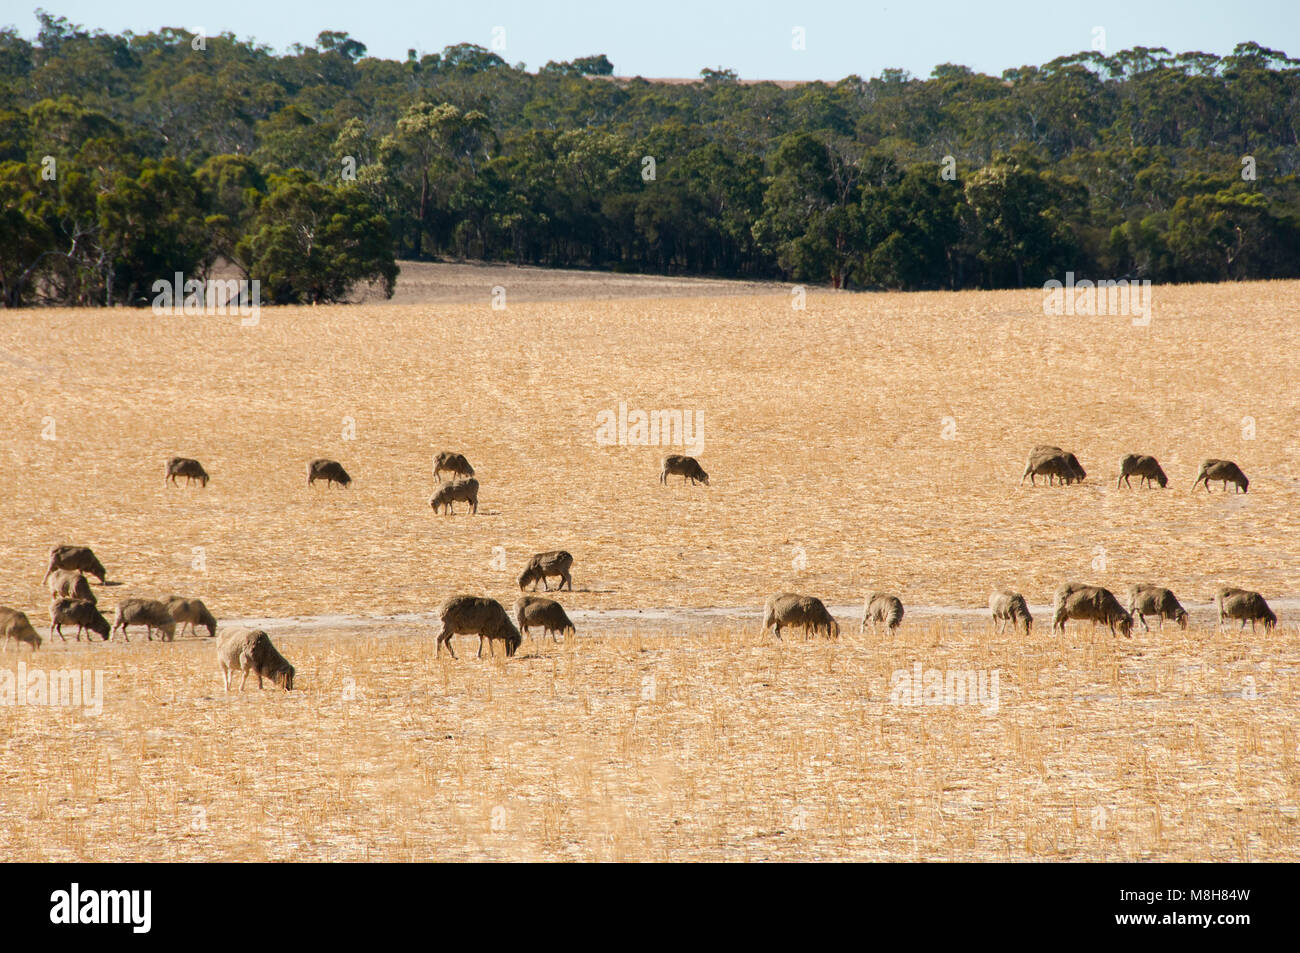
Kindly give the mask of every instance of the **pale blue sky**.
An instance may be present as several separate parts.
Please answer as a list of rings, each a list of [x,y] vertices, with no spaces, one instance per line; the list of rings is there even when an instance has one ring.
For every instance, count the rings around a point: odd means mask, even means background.
[[[1300,58],[1300,0],[967,0],[890,0],[880,3],[756,0],[711,3],[706,0],[473,0],[401,3],[388,0],[321,0],[300,4],[247,0],[195,3],[173,0],[0,0],[0,26],[15,26],[27,37],[36,33],[35,8],[40,5],[87,27],[144,33],[165,25],[232,33],[284,50],[295,41],[309,46],[322,29],[344,30],[368,45],[371,55],[402,59],[410,47],[429,53],[461,41],[492,47],[495,27],[504,28],[504,58],[534,70],[548,61],[604,52],[611,58],[619,75],[695,77],[704,66],[733,68],[744,78],[791,79],[837,79],[853,73],[869,78],[887,67],[900,67],[925,77],[936,63],[957,62],[994,75],[1012,66],[1035,64],[1092,47],[1095,26],[1104,28],[1107,52],[1140,45],[1226,54],[1236,43],[1250,39]],[[791,49],[794,27],[805,29],[806,50]]]

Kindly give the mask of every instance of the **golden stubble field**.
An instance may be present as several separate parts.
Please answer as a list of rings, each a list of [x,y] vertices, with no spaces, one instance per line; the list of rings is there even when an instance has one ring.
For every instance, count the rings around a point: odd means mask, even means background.
[[[850,605],[869,587],[893,589],[911,606],[974,608],[1005,584],[1041,604],[1066,577],[1122,589],[1141,579],[1170,585],[1192,609],[1196,625],[1118,642],[1084,626],[1054,640],[1043,617],[1031,637],[996,636],[972,619],[910,616],[893,645],[859,635],[848,617],[841,643],[767,643],[753,629],[682,624],[675,634],[629,625],[507,660],[474,660],[475,639],[458,639],[459,661],[435,660],[428,624],[403,620],[369,629],[279,623],[272,634],[299,670],[298,691],[224,696],[208,640],[81,646],[46,642],[33,665],[105,670],[104,712],[2,707],[0,846],[21,859],[745,858],[1280,859],[1296,857],[1300,776],[1297,766],[1297,538],[1296,283],[1155,288],[1153,319],[1043,316],[1040,292],[810,296],[806,312],[791,311],[789,295],[523,303],[263,309],[257,328],[219,317],[164,318],[124,310],[0,313],[0,603],[26,610],[45,634],[44,558],[55,542],[91,544],[121,586],[98,589],[107,611],[126,595],[196,594],[222,618],[426,613],[456,590],[514,599],[514,578],[531,552],[564,547],[575,554],[573,610],[760,606],[768,592],[791,587]],[[628,408],[699,412],[710,488],[657,482],[662,447],[599,446],[596,415]],[[919,662],[928,669],[999,671],[999,708],[890,705],[891,674]],[[1202,604],[1220,581],[1259,589],[1283,619],[1274,634],[1215,635]],[[480,514],[433,515],[431,457],[441,448],[465,451],[482,481]],[[1074,449],[1090,473],[1082,487],[1020,487],[1027,448],[1043,441]],[[1201,458],[1235,458],[1253,481],[1249,495],[1189,492]],[[1153,452],[1172,478],[1169,490],[1115,490],[1118,459],[1125,452]],[[214,479],[206,489],[164,486],[163,460],[175,453],[201,458]],[[307,459],[339,458],[357,480],[350,490],[304,485]]]

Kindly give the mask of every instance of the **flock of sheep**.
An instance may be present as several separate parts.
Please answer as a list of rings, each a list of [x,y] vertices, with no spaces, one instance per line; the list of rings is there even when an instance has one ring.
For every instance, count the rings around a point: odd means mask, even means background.
[[[201,600],[172,596],[160,600],[131,598],[117,606],[112,626],[100,611],[87,575],[105,584],[106,570],[88,547],[63,545],[52,549],[44,581],[51,592],[50,631],[66,641],[62,626],[75,624],[77,641],[88,630],[107,640],[119,632],[126,641],[129,626],[144,626],[149,642],[156,631],[162,641],[173,641],[177,626],[204,627],[215,638],[218,622]],[[506,656],[513,656],[526,636],[537,628],[557,642],[559,633],[570,637],[576,630],[560,602],[535,594],[539,583],[550,592],[549,580],[558,577],[557,591],[572,587],[572,554],[558,549],[532,556],[517,581],[521,592],[533,587],[515,602],[513,619],[496,599],[456,594],[440,604],[435,656],[444,648],[455,658],[451,638],[458,634],[479,636],[479,657],[486,639],[491,655],[496,641],[502,641]],[[1134,615],[1148,631],[1147,615],[1187,627],[1187,612],[1169,589],[1147,584],[1132,585],[1126,609],[1109,589],[1068,582],[1056,591],[1053,604],[1053,630],[1062,632],[1069,619],[1092,621],[1131,638]],[[218,661],[227,692],[236,673],[242,673],[241,692],[250,673],[290,691],[295,670],[277,651],[264,631],[239,628],[224,632],[217,640]],[[805,634],[839,638],[839,625],[819,598],[788,592],[771,595],[764,607],[763,630],[781,638],[782,627],[801,628]],[[464,502],[477,514],[479,484],[464,454],[443,451],[434,460],[434,477],[439,486],[430,501],[431,508],[451,514],[454,502]],[[1221,628],[1229,618],[1271,629],[1278,620],[1260,593],[1224,586],[1214,596]],[[1021,482],[1040,476],[1067,484],[1082,481],[1087,476],[1076,455],[1054,446],[1040,445],[1031,450]],[[873,591],[866,596],[859,632],[880,626],[893,635],[904,620],[904,605],[897,595]],[[1029,633],[1033,619],[1023,594],[1001,589],[990,594],[989,609],[999,633],[1009,625]],[[1117,488],[1138,475],[1140,484],[1167,486],[1168,478],[1154,456],[1130,454],[1122,458]],[[43,641],[24,612],[0,606],[0,642],[26,642],[34,651]],[[1235,462],[1213,459],[1203,462],[1192,488],[1218,481],[1247,493],[1249,481]],[[692,484],[710,484],[708,475],[693,456],[669,455],[663,459],[660,482],[675,474]],[[206,488],[210,478],[200,461],[175,456],[167,461],[165,479],[174,485],[181,476]],[[307,465],[307,481],[349,486],[353,480],[338,461],[317,458]],[[453,476],[444,485],[443,472]]]
[[[1074,618],[1108,626],[1113,634],[1121,633],[1130,639],[1135,615],[1147,631],[1146,615],[1156,616],[1162,629],[1165,618],[1187,627],[1187,613],[1170,589],[1141,583],[1130,587],[1127,609],[1108,588],[1065,582],[1055,593],[1053,604],[1053,631],[1063,632],[1066,621]],[[765,604],[763,631],[773,631],[779,639],[782,626],[803,628],[806,638],[810,633],[838,637],[839,626],[820,598],[785,592],[772,595]],[[1052,484],[1059,480],[1066,485],[1085,480],[1087,474],[1075,454],[1054,445],[1036,445],[1030,452],[1021,482],[1043,476]],[[1212,598],[1218,610],[1220,629],[1228,619],[1250,622],[1253,630],[1259,621],[1269,630],[1278,620],[1261,594],[1233,587],[1220,587]],[[989,608],[999,633],[1009,624],[1029,630],[1033,621],[1024,596],[1012,590],[997,590],[990,595]],[[866,597],[860,631],[883,624],[891,635],[902,622],[904,610],[901,600],[893,594],[871,592]],[[1139,476],[1139,485],[1167,487],[1169,479],[1154,456],[1128,453],[1121,460],[1117,486],[1132,486],[1130,477]],[[1211,482],[1233,483],[1238,492],[1248,492],[1249,479],[1234,461],[1210,459],[1203,461],[1191,489],[1203,484],[1208,493]]]
[[[1031,451],[1020,483],[1027,478],[1035,485],[1035,476],[1046,476],[1051,486],[1058,479],[1065,484],[1084,481],[1086,473],[1075,454],[1052,445],[1037,445]],[[1139,454],[1127,454],[1121,460],[1117,487],[1124,486],[1132,487],[1131,476],[1140,476],[1139,486],[1157,484],[1162,488],[1168,487],[1168,477],[1154,456]],[[1235,485],[1238,492],[1248,492],[1249,480],[1235,462],[1217,459],[1206,459],[1201,466],[1191,489],[1203,484],[1208,493],[1211,482],[1221,482],[1225,491],[1229,482]]]
[[[1106,625],[1115,634],[1131,638],[1134,616],[1148,632],[1147,615],[1157,618],[1160,629],[1167,618],[1186,630],[1188,614],[1170,589],[1148,584],[1135,584],[1129,589],[1127,609],[1108,588],[1066,582],[1056,590],[1053,603],[1053,632],[1064,632],[1065,623],[1072,619]],[[811,633],[837,639],[840,627],[821,599],[788,591],[771,595],[764,606],[763,632],[773,631],[778,640],[783,626],[803,629],[806,639]],[[1242,629],[1249,620],[1253,632],[1260,621],[1268,631],[1278,620],[1260,593],[1232,587],[1220,587],[1214,597],[1221,628],[1228,619],[1238,620]],[[989,608],[996,629],[1000,634],[1009,625],[1030,632],[1033,619],[1023,594],[1008,590],[996,590],[990,595]],[[892,635],[903,621],[904,607],[898,596],[874,591],[866,596],[859,632],[870,626],[874,634],[880,624]]]

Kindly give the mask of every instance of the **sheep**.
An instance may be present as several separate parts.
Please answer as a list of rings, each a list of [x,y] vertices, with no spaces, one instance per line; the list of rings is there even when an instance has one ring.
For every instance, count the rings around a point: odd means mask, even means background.
[[[863,617],[860,626],[860,632],[864,632],[869,622],[874,635],[878,623],[885,623],[889,635],[894,635],[904,616],[903,605],[898,597],[887,593],[871,592],[865,597]]]
[[[475,475],[474,468],[470,465],[465,456],[459,453],[445,451],[438,454],[434,462],[434,474],[436,482],[441,482],[441,472],[446,471],[464,478],[469,478]]]
[[[490,654],[494,654],[493,642],[499,639],[504,641],[507,658],[515,654],[522,641],[520,633],[499,602],[493,599],[464,595],[449,597],[439,608],[440,626],[437,637],[436,657],[445,643],[452,657],[456,658],[450,638],[456,634],[479,635],[478,657],[481,657],[484,639],[488,639]]]
[[[177,476],[185,476],[188,485],[194,480],[199,480],[202,487],[206,487],[210,477],[198,460],[178,456],[170,458],[166,465],[165,482],[169,480],[172,484],[176,484]]]
[[[53,602],[50,609],[51,632],[59,635],[62,641],[67,641],[61,629],[63,624],[75,624],[77,628],[76,639],[80,642],[83,631],[88,629],[100,635],[102,640],[109,640],[111,633],[109,623],[94,603],[88,600],[69,598],[60,598]]]
[[[1159,619],[1159,628],[1163,629],[1163,622],[1167,619],[1175,621],[1184,631],[1188,624],[1188,614],[1171,591],[1165,588],[1147,584],[1134,584],[1129,591],[1128,611],[1140,621],[1145,632],[1150,630],[1145,618],[1146,613],[1154,615]]]
[[[208,629],[209,637],[214,637],[217,624],[215,618],[202,601],[197,599],[190,599],[172,595],[163,600],[174,621],[178,623],[183,634],[185,624],[189,624],[191,635],[195,634],[195,625],[202,625]]]
[[[1131,488],[1130,476],[1135,475],[1140,476],[1140,487],[1144,482],[1149,486],[1154,481],[1162,488],[1167,487],[1168,481],[1167,477],[1154,456],[1135,454],[1127,454],[1122,458],[1120,466],[1120,474],[1117,480],[1117,488],[1123,483]]]
[[[683,482],[690,481],[692,485],[699,483],[709,486],[709,477],[694,457],[674,454],[664,457],[660,477],[661,484],[666,484],[668,474],[683,475]]]
[[[125,601],[117,607],[112,631],[116,632],[120,629],[124,639],[129,642],[127,628],[131,625],[145,625],[148,640],[152,642],[152,632],[157,628],[161,633],[160,638],[164,641],[174,641],[176,624],[166,604],[160,601],[138,598],[133,598]]]
[[[1248,492],[1249,481],[1242,470],[1232,461],[1213,459],[1207,459],[1202,463],[1192,489],[1203,481],[1208,493],[1210,480],[1222,481],[1225,493],[1229,481],[1237,486],[1237,492]]]
[[[1221,632],[1225,619],[1240,619],[1243,631],[1246,621],[1250,621],[1253,633],[1256,629],[1256,621],[1262,621],[1266,632],[1272,629],[1277,623],[1277,618],[1260,593],[1233,587],[1222,587],[1216,592],[1215,600],[1219,613],[1219,628]]]
[[[28,643],[34,653],[39,648],[43,640],[33,627],[25,613],[11,608],[0,606],[0,640],[7,651],[9,640],[19,643]]]
[[[1034,486],[1036,475],[1046,475],[1049,479],[1049,486],[1057,477],[1064,483],[1082,482],[1086,477],[1086,472],[1074,454],[1052,446],[1040,445],[1033,448],[1029,456],[1022,478],[1022,483],[1027,476]]]
[[[794,593],[785,592],[771,595],[765,603],[763,629],[764,634],[771,628],[779,641],[782,626],[799,626],[803,628],[806,641],[810,633],[824,632],[827,637],[838,639],[840,630],[839,626],[820,599]]]
[[[440,487],[431,498],[430,503],[436,514],[443,505],[447,514],[454,514],[453,503],[462,500],[470,505],[472,513],[477,514],[479,482],[473,478],[463,480],[454,480]]]
[[[1032,618],[1023,595],[1009,590],[997,590],[990,594],[989,605],[997,632],[1002,633],[1009,622],[1014,628],[1023,624],[1025,636],[1031,632]]]
[[[575,634],[575,627],[560,604],[549,598],[531,595],[523,595],[514,603],[517,625],[523,636],[530,635],[530,629],[540,627],[543,631],[543,635],[548,632],[552,635],[554,642],[558,643],[557,633],[563,633],[567,638]]]
[[[242,628],[234,628],[223,632],[216,645],[217,654],[225,691],[229,693],[233,675],[238,671],[243,672],[238,691],[243,692],[250,671],[257,675],[259,689],[263,688],[264,677],[288,692],[292,690],[295,670],[273,645],[265,631]]]
[[[55,570],[79,570],[97,578],[102,585],[106,578],[106,570],[89,547],[63,545],[54,547],[51,551],[48,569],[43,583]]]
[[[561,590],[567,585],[572,592],[572,583],[570,569],[574,558],[568,551],[549,551],[533,555],[519,578],[518,583],[521,592],[530,582],[535,592],[539,580],[542,584],[543,590],[549,591],[548,577],[559,576],[561,580],[556,590]]]
[[[1071,590],[1055,609],[1053,630],[1064,633],[1065,623],[1068,619],[1090,620],[1108,625],[1114,637],[1117,629],[1127,638],[1131,638],[1132,617],[1109,590],[1101,587],[1079,586]]]
[[[346,489],[353,480],[343,467],[336,461],[322,458],[311,461],[307,468],[307,482],[309,486],[318,480],[324,480],[329,484],[338,484]]]
[[[52,601],[61,598],[73,598],[88,601],[94,605],[97,600],[84,574],[80,571],[56,570],[47,577]]]

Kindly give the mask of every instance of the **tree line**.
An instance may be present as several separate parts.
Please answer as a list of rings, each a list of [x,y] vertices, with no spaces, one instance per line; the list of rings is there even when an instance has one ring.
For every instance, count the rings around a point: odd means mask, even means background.
[[[1033,286],[1065,274],[1181,282],[1300,276],[1300,62],[1252,42],[1225,57],[1141,47],[1116,53],[1086,52],[989,76],[947,63],[922,80],[899,70],[827,83],[742,82],[728,69],[706,69],[696,82],[670,84],[618,78],[605,55],[548,64],[532,72],[472,43],[392,61],[368,56],[363,42],[336,30],[282,53],[229,34],[205,37],[170,27],[144,35],[90,31],[40,10],[31,40],[11,26],[0,31],[0,293],[3,304],[147,304],[152,282],[178,272],[202,278],[224,262],[261,282],[264,302],[341,301],[364,283],[391,295],[399,259],[475,258],[541,265],[792,280],[858,288],[943,289]]]

